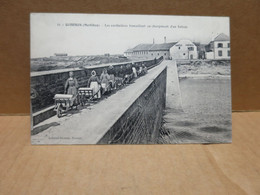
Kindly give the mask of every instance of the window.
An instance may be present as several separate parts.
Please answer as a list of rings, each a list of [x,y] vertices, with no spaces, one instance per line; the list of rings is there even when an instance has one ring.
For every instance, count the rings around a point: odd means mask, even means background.
[[[194,47],[188,47],[189,52],[190,51],[194,51]]]
[[[166,53],[163,54],[166,56]]]
[[[181,47],[177,48],[180,49],[181,49]]]
[[[186,55],[184,52],[183,55]]]
[[[217,47],[219,48],[223,48],[223,44],[222,43],[218,43]]]
[[[159,52],[158,55],[159,57]]]
[[[153,53],[150,54],[153,56]]]
[[[227,56],[230,56],[230,50],[227,51]]]
[[[228,42],[227,47],[230,48],[230,43],[229,44]]]
[[[222,56],[222,51],[218,51],[218,56]]]

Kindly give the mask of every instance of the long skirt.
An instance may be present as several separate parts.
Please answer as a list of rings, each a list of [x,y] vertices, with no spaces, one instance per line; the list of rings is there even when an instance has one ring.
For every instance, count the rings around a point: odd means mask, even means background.
[[[111,84],[111,88],[114,88],[115,86],[115,76],[112,74],[109,75],[110,77],[109,83]]]
[[[108,82],[106,83],[101,83],[102,90],[102,94],[103,94],[110,91],[110,86]]]
[[[68,89],[67,94],[73,95],[73,97],[70,102],[70,105],[73,105],[75,101],[76,106],[78,104],[77,93],[77,88],[74,86],[70,86]]]
[[[77,95],[77,88],[74,86],[70,86],[68,89],[67,94],[69,94],[75,96]]]
[[[90,88],[93,88],[93,94],[97,94],[93,96],[95,97],[93,98],[99,98],[97,99],[101,98],[100,86],[99,86],[98,82],[94,81],[95,82],[92,81],[90,85]]]

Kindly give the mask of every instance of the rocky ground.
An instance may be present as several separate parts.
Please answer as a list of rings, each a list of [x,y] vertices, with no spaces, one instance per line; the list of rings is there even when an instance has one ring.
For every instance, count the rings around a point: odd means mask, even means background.
[[[209,75],[229,76],[231,68],[230,67],[230,61],[228,60],[218,61],[214,60],[208,61],[209,60],[201,61],[195,61],[184,63],[178,63],[178,72],[180,77],[187,77]]]
[[[111,63],[118,63],[131,61],[121,55],[112,55],[108,56],[102,55],[97,55],[95,56],[61,56],[63,57],[55,56],[41,58],[37,58],[31,59],[31,72],[40,71],[52,70],[68,68],[74,68],[78,67],[95,65]]]

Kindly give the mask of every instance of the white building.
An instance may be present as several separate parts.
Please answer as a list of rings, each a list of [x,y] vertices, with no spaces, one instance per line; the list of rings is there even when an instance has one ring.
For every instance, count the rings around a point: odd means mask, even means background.
[[[149,44],[140,44],[131,49],[129,49],[124,52],[124,56],[126,57],[143,58],[151,59],[152,58],[158,58],[162,56],[165,59],[170,59],[170,48],[177,43],[175,42],[166,43],[166,37],[164,37],[164,43],[156,44],[155,43]]]
[[[198,59],[198,54],[197,47],[194,43],[189,40],[180,40],[180,41],[176,43],[173,47],[170,48],[170,54],[172,59]]]
[[[131,57],[133,54],[133,49],[129,49],[125,51],[124,54],[125,57]]]
[[[228,36],[222,33],[221,33],[212,41],[205,47],[206,49],[206,58],[209,59],[230,59],[230,40]]]
[[[156,44],[155,43],[151,44],[140,44],[131,49],[129,49],[124,52],[124,56],[128,57],[132,57],[149,58],[158,58],[162,56],[165,59],[198,59],[198,51],[197,47],[194,43],[189,40],[181,40],[178,42],[172,42],[166,43],[166,38],[165,36],[164,43]]]

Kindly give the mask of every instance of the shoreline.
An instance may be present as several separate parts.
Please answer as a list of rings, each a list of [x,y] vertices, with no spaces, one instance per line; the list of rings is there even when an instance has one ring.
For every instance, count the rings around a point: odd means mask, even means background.
[[[187,78],[200,79],[230,79],[231,77],[231,75],[219,75],[203,74],[182,74],[178,76],[180,80],[181,79]]]

